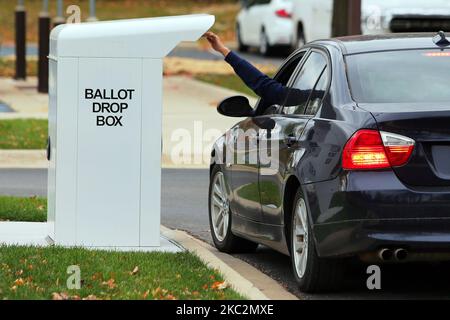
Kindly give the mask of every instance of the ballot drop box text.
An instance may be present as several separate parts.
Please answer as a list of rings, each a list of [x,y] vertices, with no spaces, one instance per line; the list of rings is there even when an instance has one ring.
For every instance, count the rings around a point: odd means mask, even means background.
[[[61,25],[53,30],[50,36],[49,77],[49,128],[48,215],[49,235],[56,244],[70,246],[107,247],[150,247],[159,245],[160,237],[162,84],[162,60],[180,41],[195,41],[214,24],[214,17],[209,15],[181,16]]]

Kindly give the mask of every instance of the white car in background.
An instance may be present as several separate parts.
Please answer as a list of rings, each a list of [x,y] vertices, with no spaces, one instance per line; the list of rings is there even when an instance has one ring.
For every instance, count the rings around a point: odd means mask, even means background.
[[[450,31],[450,0],[361,0],[361,28],[362,34],[376,34],[404,32],[436,32],[440,30],[446,31]],[[307,42],[319,39],[331,38],[332,34],[332,22],[333,0],[292,0],[292,17],[293,29],[291,33],[293,36],[292,42],[295,47],[300,47]]]
[[[292,12],[292,5],[294,0],[246,0],[241,2],[242,8],[237,17],[236,31],[237,39],[239,47],[239,51],[245,51],[250,47],[257,47],[260,53],[267,56],[277,48],[287,48],[292,47],[293,32],[291,16]]]

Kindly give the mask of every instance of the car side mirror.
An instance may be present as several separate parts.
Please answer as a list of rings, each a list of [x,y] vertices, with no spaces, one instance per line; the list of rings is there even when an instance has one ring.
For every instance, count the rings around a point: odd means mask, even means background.
[[[220,114],[230,117],[250,117],[254,116],[254,111],[249,102],[248,98],[241,96],[234,96],[226,99],[219,103],[217,110]]]

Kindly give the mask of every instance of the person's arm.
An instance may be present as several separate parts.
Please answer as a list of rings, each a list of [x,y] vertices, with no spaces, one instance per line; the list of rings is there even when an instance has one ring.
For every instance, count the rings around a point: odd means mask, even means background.
[[[243,81],[243,82],[259,96],[264,99],[267,105],[278,104],[282,104],[286,98],[288,89],[284,86],[261,72],[251,64],[237,55],[237,54],[231,51],[225,56],[225,61],[231,65],[235,72]]]
[[[277,104],[282,104],[286,98],[288,89],[281,84],[261,72],[251,64],[237,55],[237,54],[233,52],[223,44],[218,36],[211,32],[207,32],[205,36],[213,49],[220,53],[225,57],[225,61],[231,65],[236,73],[243,81],[251,89],[259,96],[264,99],[266,105]]]

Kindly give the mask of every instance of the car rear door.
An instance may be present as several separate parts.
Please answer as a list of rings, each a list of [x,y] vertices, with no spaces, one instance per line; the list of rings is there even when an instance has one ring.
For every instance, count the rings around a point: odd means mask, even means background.
[[[259,178],[261,205],[264,223],[277,225],[281,224],[284,191],[284,187],[287,176],[292,171],[291,167],[301,158],[305,150],[298,142],[308,122],[320,105],[323,94],[323,89],[315,90],[321,88],[329,82],[327,70],[328,60],[326,54],[320,50],[312,49],[290,83],[291,90],[283,106],[279,109],[279,113],[271,116],[275,123],[274,129],[270,130],[261,129],[259,134],[260,158]],[[300,99],[299,91],[304,93],[306,98]]]

